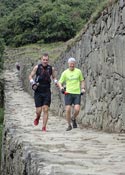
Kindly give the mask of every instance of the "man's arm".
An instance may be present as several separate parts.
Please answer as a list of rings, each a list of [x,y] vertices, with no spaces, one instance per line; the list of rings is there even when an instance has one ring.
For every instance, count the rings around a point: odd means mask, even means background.
[[[58,82],[58,86],[61,91],[65,90],[64,89],[63,85],[65,81],[65,76],[64,71],[61,75],[61,76]]]
[[[37,89],[38,85],[34,80],[33,78],[36,73],[38,66],[39,65],[35,66],[29,76],[30,83],[32,87],[33,90],[35,91]]]
[[[34,81],[33,78],[35,76],[38,66],[39,65],[36,65],[31,72],[29,76],[30,83],[32,81]]]
[[[58,86],[60,90],[65,88],[63,86],[62,83],[58,82]]]
[[[58,86],[58,80],[56,79],[55,70],[53,66],[52,69],[52,77],[55,84],[56,85]]]
[[[85,92],[85,81],[83,79],[81,82],[81,92],[85,93],[83,92]]]

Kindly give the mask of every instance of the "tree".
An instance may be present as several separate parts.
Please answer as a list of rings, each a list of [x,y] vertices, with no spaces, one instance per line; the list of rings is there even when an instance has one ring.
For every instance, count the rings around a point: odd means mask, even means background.
[[[15,0],[16,1],[10,0],[0,0],[2,12],[4,15],[0,20],[0,32],[5,40],[6,45],[20,46],[25,44],[32,43],[40,41],[47,42],[66,41],[74,37],[76,33],[80,31],[84,25],[89,19],[91,15],[95,10],[98,5],[102,2],[108,0],[51,0],[19,0],[21,1]],[[5,10],[8,13],[4,14]]]

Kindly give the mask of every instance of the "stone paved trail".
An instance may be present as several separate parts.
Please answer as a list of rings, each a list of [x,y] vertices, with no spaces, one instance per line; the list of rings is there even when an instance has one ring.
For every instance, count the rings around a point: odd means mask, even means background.
[[[6,82],[5,91],[6,110],[5,113],[5,126],[9,125],[10,130],[10,134],[14,131],[14,138],[24,144],[26,150],[26,146],[32,158],[32,165],[38,169],[40,175],[125,175],[125,134],[110,134],[102,132],[89,129],[79,129],[81,128],[74,129],[68,132],[65,131],[66,127],[66,123],[65,119],[55,116],[50,112],[49,119],[48,123],[47,132],[41,132],[42,120],[37,127],[33,125],[33,122],[35,115],[34,101],[30,95],[23,91],[22,87],[17,75],[16,71],[12,71],[6,70],[5,75]]]

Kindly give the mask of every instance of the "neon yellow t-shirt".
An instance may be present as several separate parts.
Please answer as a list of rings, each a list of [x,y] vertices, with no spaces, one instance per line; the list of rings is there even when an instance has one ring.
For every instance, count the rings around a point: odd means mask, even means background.
[[[62,73],[60,78],[59,81],[61,84],[66,83],[66,90],[68,93],[75,94],[80,94],[80,85],[81,81],[82,81],[84,80],[81,70],[77,68],[76,68],[72,71],[69,69],[67,69]]]

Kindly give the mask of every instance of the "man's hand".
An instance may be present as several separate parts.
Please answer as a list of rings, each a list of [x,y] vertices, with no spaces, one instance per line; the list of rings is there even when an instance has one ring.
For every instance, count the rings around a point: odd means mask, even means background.
[[[37,88],[39,84],[40,83],[36,83],[32,78],[30,81],[30,85],[31,84],[33,90],[35,91]]]
[[[59,87],[58,86],[58,80],[56,79],[54,79],[54,82],[55,86]]]
[[[67,93],[65,88],[62,88],[61,91],[61,93],[65,95],[69,93],[68,92]]]
[[[30,81],[31,86],[32,85],[36,82],[32,79]]]
[[[32,83],[32,89],[35,91],[37,88],[39,84],[38,83],[34,83],[33,85]]]
[[[62,95],[63,94],[65,94],[65,89],[63,87],[61,90]]]
[[[81,90],[81,94],[82,96],[85,92],[85,88],[82,88]]]

